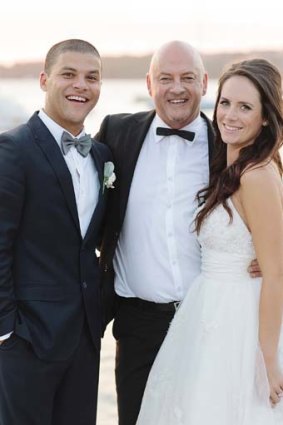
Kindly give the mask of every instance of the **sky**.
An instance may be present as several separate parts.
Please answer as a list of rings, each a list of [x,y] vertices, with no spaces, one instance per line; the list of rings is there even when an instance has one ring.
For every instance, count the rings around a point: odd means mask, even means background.
[[[188,41],[203,53],[212,53],[222,51],[283,50],[283,2],[279,0],[152,0],[78,0],[52,0],[43,2],[38,0],[2,0],[1,5],[0,38],[0,64],[10,65],[19,62],[43,60],[48,49],[57,42],[69,38],[82,38],[95,45],[102,56],[127,54],[132,55],[148,54],[165,42],[176,39]]]

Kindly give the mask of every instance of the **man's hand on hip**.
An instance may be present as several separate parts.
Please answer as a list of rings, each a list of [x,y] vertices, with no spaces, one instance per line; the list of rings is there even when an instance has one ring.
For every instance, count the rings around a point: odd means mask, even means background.
[[[257,259],[253,259],[248,268],[248,271],[250,275],[250,277],[254,278],[258,277],[262,277],[261,270],[257,261]]]

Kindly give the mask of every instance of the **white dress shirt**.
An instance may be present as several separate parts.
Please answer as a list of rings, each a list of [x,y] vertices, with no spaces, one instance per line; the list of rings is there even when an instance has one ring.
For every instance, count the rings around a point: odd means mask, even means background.
[[[74,189],[79,220],[82,238],[85,236],[87,230],[92,216],[98,200],[100,185],[98,173],[91,155],[84,157],[77,152],[76,148],[72,146],[66,155],[62,154],[65,160],[71,175]],[[41,110],[38,115],[50,132],[58,144],[61,151],[61,137],[63,132],[67,131],[55,122],[42,110]],[[0,341],[8,338],[12,333],[0,336]],[[77,137],[83,136],[86,132],[83,130]],[[74,137],[70,132],[69,134]]]
[[[135,297],[160,303],[179,301],[183,299],[192,281],[200,271],[200,249],[195,234],[192,230],[192,223],[197,204],[195,197],[198,190],[207,185],[209,176],[209,168],[207,126],[205,120],[200,116],[189,125],[182,129],[196,132],[193,143],[177,136],[156,136],[156,130],[158,126],[169,127],[156,115],[151,125],[144,141],[136,166],[130,190],[127,208],[123,225],[114,258],[115,280],[115,290],[118,295],[125,297]]]

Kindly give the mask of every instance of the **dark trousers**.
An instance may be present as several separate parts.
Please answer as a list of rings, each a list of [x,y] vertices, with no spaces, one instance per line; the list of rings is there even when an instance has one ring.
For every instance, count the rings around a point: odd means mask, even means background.
[[[91,341],[87,327],[84,327],[79,345],[69,360],[62,362],[43,361],[36,357],[30,344],[26,341],[14,334],[0,346],[0,425],[95,425],[96,421],[97,389],[98,385],[99,357]]]
[[[169,325],[174,315],[174,312],[162,311],[150,311],[125,303],[119,305],[113,327],[113,335],[117,341],[116,358],[116,383],[118,402],[118,407],[119,425],[135,425],[138,416],[147,379],[152,365],[168,330]]]

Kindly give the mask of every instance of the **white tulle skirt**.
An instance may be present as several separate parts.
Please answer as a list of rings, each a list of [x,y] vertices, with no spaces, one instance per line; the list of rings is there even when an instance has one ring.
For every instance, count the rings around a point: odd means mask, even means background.
[[[236,277],[230,276],[229,280],[201,274],[195,281],[172,322],[168,333],[157,357],[149,377],[137,425],[283,425],[283,400],[274,409],[269,405],[269,388],[264,364],[258,341],[258,310],[261,280],[247,277]]]

